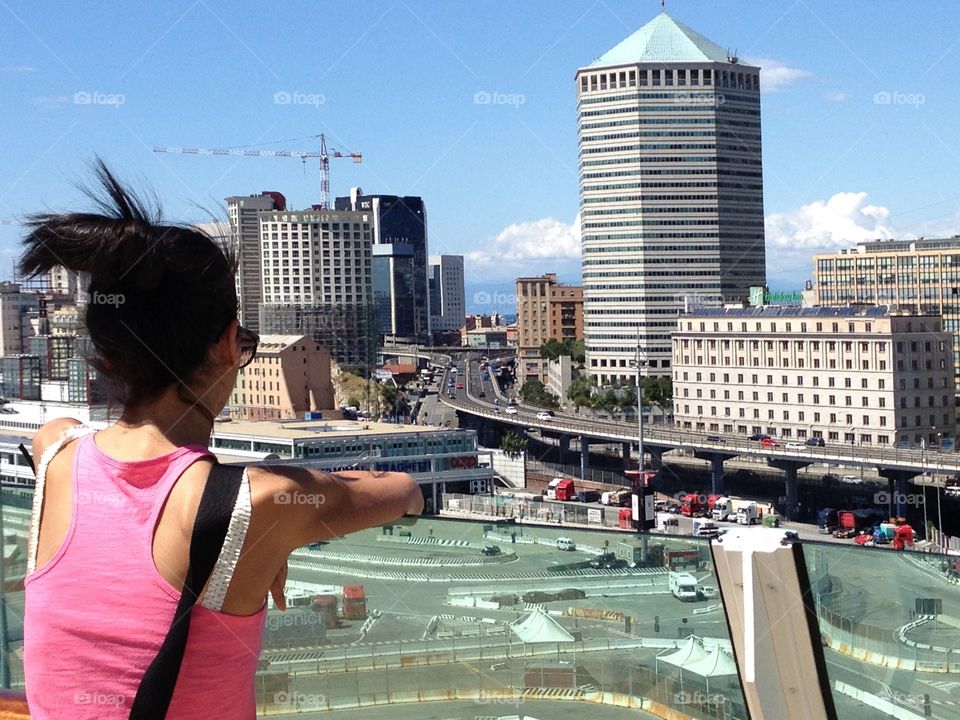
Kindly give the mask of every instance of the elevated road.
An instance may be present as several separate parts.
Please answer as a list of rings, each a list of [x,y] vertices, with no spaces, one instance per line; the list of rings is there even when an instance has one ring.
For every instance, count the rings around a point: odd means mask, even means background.
[[[759,460],[786,473],[787,516],[793,518],[796,504],[796,471],[802,467],[819,464],[874,468],[889,481],[891,512],[903,516],[908,482],[914,477],[933,472],[940,474],[960,473],[960,454],[882,446],[833,444],[822,447],[804,445],[788,447],[779,439],[777,447],[763,447],[758,442],[739,436],[650,425],[645,425],[643,444],[657,466],[664,452],[683,450],[712,461],[714,489],[722,493],[723,460],[744,455]],[[507,414],[502,404],[496,406],[490,397],[481,398],[477,395],[479,378],[470,367],[470,357],[460,362],[457,376],[466,386],[452,398],[442,392],[439,401],[461,413],[504,426],[536,429],[542,433],[579,438],[584,450],[592,443],[610,443],[637,444],[637,426],[631,421],[588,419],[558,411],[550,420],[538,418],[538,410],[518,404],[516,414]],[[446,372],[441,386],[445,388]]]

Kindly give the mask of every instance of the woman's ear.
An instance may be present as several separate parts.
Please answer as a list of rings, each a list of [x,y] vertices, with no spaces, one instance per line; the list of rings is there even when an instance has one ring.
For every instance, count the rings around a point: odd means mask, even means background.
[[[240,354],[240,349],[237,339],[237,335],[239,327],[239,321],[235,318],[225,329],[215,344],[213,349],[220,363],[229,366],[235,366],[239,362]]]

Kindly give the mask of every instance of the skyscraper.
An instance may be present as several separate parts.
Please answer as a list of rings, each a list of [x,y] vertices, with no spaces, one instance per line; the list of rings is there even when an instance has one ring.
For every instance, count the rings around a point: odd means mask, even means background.
[[[762,185],[759,68],[745,65],[725,50],[663,12],[576,75],[577,90],[585,344],[588,371],[601,382],[635,377],[630,364],[639,343],[650,374],[671,374],[671,333],[683,308],[747,299],[749,286],[765,285],[765,262]]]
[[[435,332],[456,332],[465,325],[465,302],[464,257],[457,255],[431,255],[429,259],[430,270],[429,283],[431,322],[431,330]]]
[[[260,334],[306,334],[322,346],[330,349],[332,357],[340,364],[366,369],[373,363],[378,339],[373,322],[371,231],[371,213],[346,211],[340,212],[313,209],[298,211],[278,211],[260,212],[258,216],[262,249],[262,285],[263,301],[260,306]]]
[[[397,338],[427,340],[430,332],[430,313],[427,274],[428,243],[425,209],[423,201],[419,196],[365,195],[360,187],[351,188],[349,196],[335,198],[335,209],[339,211],[357,211],[371,213],[374,245],[408,245],[412,254],[412,292],[391,299],[391,318],[381,327],[388,328],[401,328],[411,325],[413,335],[398,333]],[[386,287],[405,288],[408,282],[403,275],[410,263],[395,263],[393,267],[401,274],[392,279]]]
[[[254,331],[259,331],[259,305],[263,300],[259,212],[285,209],[285,197],[277,192],[265,191],[259,195],[227,197],[230,232],[237,263],[236,281],[238,301],[240,305],[239,319],[242,325]]]

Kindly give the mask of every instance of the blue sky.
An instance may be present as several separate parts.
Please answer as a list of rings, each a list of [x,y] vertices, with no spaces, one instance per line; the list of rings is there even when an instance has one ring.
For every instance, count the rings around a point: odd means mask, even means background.
[[[310,137],[324,131],[340,149],[363,152],[364,164],[331,161],[334,195],[360,184],[367,192],[423,195],[427,204],[431,251],[468,255],[469,290],[508,304],[513,277],[557,270],[563,280],[578,281],[575,73],[657,14],[656,0],[548,0],[525,2],[438,0],[365,0],[354,2],[221,3],[207,0],[148,3],[63,4],[40,2],[0,2],[0,126],[7,141],[0,162],[0,220],[44,208],[71,208],[81,198],[72,184],[87,177],[87,162],[98,152],[127,180],[154,188],[172,219],[206,221],[198,206],[217,208],[228,195],[280,190],[296,208],[319,200],[317,165],[292,159],[202,158],[152,153],[153,145],[222,147],[271,143],[263,149],[317,149]],[[669,14],[762,68],[764,164],[769,282],[776,289],[795,289],[810,276],[810,255],[868,238],[960,233],[960,191],[954,179],[960,151],[957,115],[960,7],[955,1],[831,0],[667,0]],[[9,278],[20,232],[16,225],[0,225],[0,276]]]

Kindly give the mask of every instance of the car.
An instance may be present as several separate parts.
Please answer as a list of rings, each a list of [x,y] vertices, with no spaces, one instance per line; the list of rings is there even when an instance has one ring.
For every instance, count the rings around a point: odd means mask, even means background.
[[[824,447],[825,445],[824,439],[821,437],[810,437],[805,441],[805,445],[809,446]]]
[[[761,433],[756,433],[752,435],[747,439],[754,441],[761,441],[770,437],[771,436]]]
[[[626,567],[627,563],[625,560],[616,557],[613,553],[606,552],[598,555],[591,559],[589,563],[592,568],[598,568],[612,569]]]
[[[485,391],[481,389],[478,393],[478,397],[480,397],[482,398],[486,396]]]
[[[507,414],[517,414],[518,412],[517,408],[514,406],[509,406],[503,411]]]
[[[806,444],[798,442],[790,442],[785,445],[785,448],[789,450],[806,450]]]
[[[501,550],[499,546],[492,544],[487,544],[481,551],[481,553],[486,556],[495,556],[501,554]]]
[[[707,435],[705,439],[706,441],[711,442],[721,442],[721,438],[717,435],[713,434],[711,435]]]
[[[854,541],[856,544],[864,546],[874,546],[875,544],[874,538],[872,534],[865,531],[859,535],[855,536]]]
[[[496,406],[495,406],[493,410],[495,414],[500,414],[502,411],[500,407]]]
[[[456,399],[456,394],[452,389],[448,394],[448,398],[451,399]]]
[[[463,383],[458,382],[456,385],[456,389],[459,390],[465,389]]]
[[[567,537],[558,537],[556,545],[557,549],[565,551],[574,551],[576,548],[575,542],[571,538]]]
[[[860,476],[854,475],[844,475],[839,482],[849,484],[860,484],[864,481]]]
[[[537,413],[537,419],[541,421],[550,421],[554,418],[554,414],[550,411],[542,411]]]
[[[780,446],[773,438],[765,437],[759,440],[760,446],[764,448],[776,448]]]
[[[719,597],[719,593],[716,587],[707,585],[697,585],[697,594],[702,599],[710,599]]]

